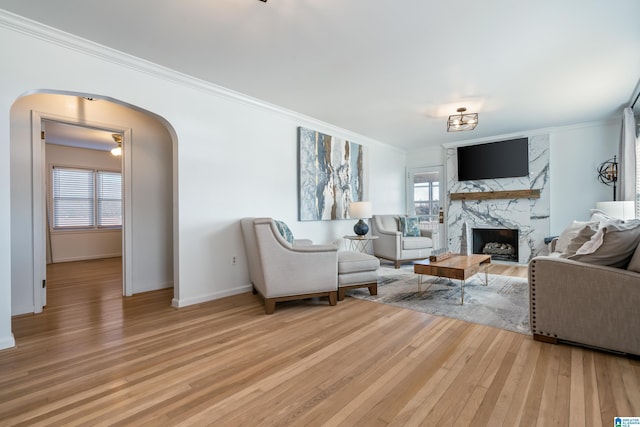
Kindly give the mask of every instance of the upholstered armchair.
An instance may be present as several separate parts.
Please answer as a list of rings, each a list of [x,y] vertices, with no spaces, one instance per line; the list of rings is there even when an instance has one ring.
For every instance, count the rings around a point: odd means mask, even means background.
[[[395,268],[400,268],[401,263],[411,261],[425,259],[430,255],[434,247],[433,237],[433,230],[427,230],[414,227],[414,232],[409,232],[401,226],[401,218],[407,218],[397,215],[373,215],[372,220],[372,234],[378,237],[378,239],[373,240],[373,250],[376,257],[388,260],[393,261]]]
[[[255,292],[261,294],[264,299],[266,314],[274,313],[276,302],[309,298],[319,296],[327,296],[332,306],[337,304],[338,278],[338,247],[334,245],[315,245],[309,240],[294,240],[287,226],[270,218],[243,218],[241,224],[249,266],[250,277]]]

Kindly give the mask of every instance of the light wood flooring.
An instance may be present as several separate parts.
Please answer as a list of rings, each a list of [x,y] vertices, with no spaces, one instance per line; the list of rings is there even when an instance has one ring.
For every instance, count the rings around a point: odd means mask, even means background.
[[[155,291],[126,298],[121,297],[120,259],[59,264],[49,267],[48,305],[42,314],[15,317],[12,325],[18,348],[0,351],[0,425],[99,425],[330,426],[414,426],[517,426],[611,426],[614,416],[640,416],[640,361],[567,345],[553,345],[533,341],[529,336],[348,297],[333,308],[322,299],[278,304],[274,315],[265,315],[261,299],[248,293],[181,309],[171,308],[172,290]],[[503,268],[503,273],[525,275],[527,270]]]

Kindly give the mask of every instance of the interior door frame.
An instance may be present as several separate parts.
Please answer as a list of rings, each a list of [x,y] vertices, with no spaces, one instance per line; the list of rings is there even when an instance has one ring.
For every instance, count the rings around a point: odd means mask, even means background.
[[[54,121],[79,126],[101,129],[123,135],[122,171],[123,189],[122,257],[123,261],[123,296],[129,296],[133,294],[131,236],[132,230],[126,225],[131,223],[132,214],[131,203],[131,175],[132,165],[131,156],[126,155],[130,151],[132,130],[121,126],[84,120],[73,117],[67,117],[39,111],[31,110],[32,143],[32,195],[33,217],[32,227],[33,241],[33,279],[34,313],[41,313],[46,302],[46,288],[42,286],[46,278],[46,198],[48,194],[46,183],[47,166],[46,161],[46,141],[41,139],[42,121]]]

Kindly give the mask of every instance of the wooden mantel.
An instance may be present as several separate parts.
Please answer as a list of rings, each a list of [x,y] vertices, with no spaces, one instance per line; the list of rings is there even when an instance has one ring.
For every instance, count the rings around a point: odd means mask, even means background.
[[[530,198],[528,199],[540,198],[540,189],[530,189],[528,190],[516,190],[500,191],[478,192],[450,193],[450,200],[478,200],[503,199]]]

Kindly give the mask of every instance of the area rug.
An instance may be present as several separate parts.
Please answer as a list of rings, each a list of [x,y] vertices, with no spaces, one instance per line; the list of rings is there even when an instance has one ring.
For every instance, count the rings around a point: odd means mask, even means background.
[[[477,274],[465,282],[464,304],[460,306],[460,281],[423,275],[421,293],[418,289],[419,276],[413,273],[413,265],[396,269],[385,267],[380,267],[378,282],[378,296],[370,296],[367,288],[355,289],[348,292],[349,296],[410,309],[439,316],[443,316],[527,334],[530,334],[529,317],[529,295],[527,279],[492,274],[488,274],[488,286],[484,286],[484,273]]]

